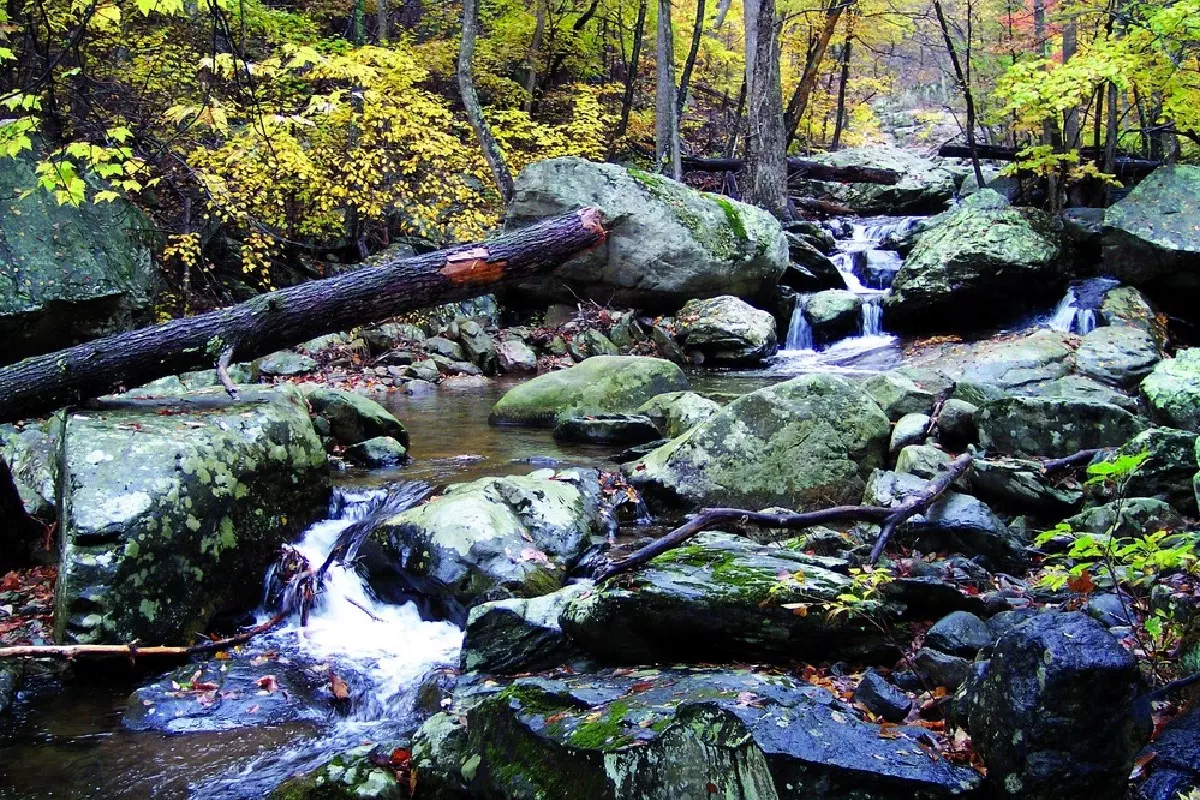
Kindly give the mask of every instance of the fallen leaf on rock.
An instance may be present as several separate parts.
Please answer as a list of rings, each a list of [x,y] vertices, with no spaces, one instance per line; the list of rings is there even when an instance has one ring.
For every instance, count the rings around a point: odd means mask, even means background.
[[[261,690],[269,694],[275,692],[278,688],[278,684],[275,676],[270,674],[261,677],[257,680],[257,684]]]

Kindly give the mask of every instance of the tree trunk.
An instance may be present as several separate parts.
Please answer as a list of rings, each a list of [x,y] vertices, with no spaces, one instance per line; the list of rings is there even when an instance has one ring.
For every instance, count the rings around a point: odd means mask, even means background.
[[[619,124],[614,139],[614,145],[626,135],[630,115],[634,99],[637,79],[640,65],[640,58],[643,41],[647,8],[647,0],[640,0],[638,14],[634,30],[630,61],[627,71]]]
[[[670,14],[670,0],[658,0],[656,110],[656,171],[678,180],[682,178],[679,130],[679,121],[676,110],[676,89],[674,71],[673,27]]]
[[[1118,88],[1115,82],[1109,81],[1107,92],[1107,102],[1108,112],[1106,128],[1106,135],[1103,165],[1103,171],[1112,174],[1115,167],[1117,150],[1119,111],[1118,96]]]
[[[1080,134],[1080,115],[1078,107],[1072,107],[1065,111],[1063,121],[1064,145],[1067,150],[1081,147]],[[1077,51],[1078,26],[1076,21],[1072,18],[1064,22],[1062,38],[1062,61],[1064,65],[1068,63]]]
[[[387,0],[376,0],[376,43],[380,45],[386,45],[390,38],[390,7]]]
[[[534,98],[537,87],[537,63],[542,45],[546,21],[548,0],[534,0],[535,6],[535,28],[527,58],[527,71],[525,87],[528,96],[524,103],[524,111],[532,112],[534,105]]]
[[[476,11],[477,0],[463,0],[463,14],[462,35],[457,67],[457,75],[461,97],[469,120],[476,134],[493,175],[503,202],[507,204],[511,198],[513,190],[513,179],[504,156],[497,143],[484,116],[474,84],[472,59],[478,30]]]
[[[860,166],[835,166],[796,157],[787,157],[786,163],[790,177],[841,183],[866,183],[884,185],[896,185],[900,179],[899,174],[892,170]],[[723,172],[734,172],[742,170],[746,164],[742,158],[701,158],[688,156],[681,160],[686,171]]]
[[[361,46],[365,44],[366,39],[365,34],[365,0],[354,0],[352,12],[351,29],[351,42],[357,46]]]
[[[719,31],[723,26],[729,11],[732,4],[732,0],[719,0],[713,28],[714,32]]]
[[[747,40],[747,99],[748,103],[747,164],[749,179],[747,199],[781,218],[787,218],[787,170],[786,155],[787,145],[782,104],[782,89],[780,73],[779,23],[774,0],[745,0]]]
[[[950,28],[940,0],[933,0],[934,9],[955,76],[964,98],[966,114],[966,137],[972,163],[972,167],[979,187],[983,187],[985,183],[981,169],[978,148],[975,138],[976,116],[973,93],[951,35]]]
[[[837,151],[840,147],[841,136],[845,128],[845,119],[846,91],[849,78],[851,50],[853,35],[853,16],[849,15],[847,19],[847,25],[846,40],[841,51],[841,69],[839,87],[837,97],[837,103],[835,129],[830,147],[830,151]]]
[[[598,210],[585,208],[499,237],[487,243],[462,246],[390,262],[266,294],[228,308],[90,342],[0,368],[0,423],[39,415],[62,406],[166,376],[234,360],[248,360],[313,338],[436,304],[472,298],[489,291],[502,281],[521,279],[553,267],[606,239],[604,222]]]
[[[696,16],[691,43],[681,76],[677,96],[677,116],[681,118],[687,98],[689,85],[700,45],[703,32],[706,0],[697,0]]]
[[[849,3],[841,0],[830,0],[830,4],[826,9],[823,27],[817,38],[810,46],[806,54],[804,71],[789,101],[784,122],[787,134],[785,147],[790,145],[795,138],[799,125],[819,76],[820,66],[841,15]]]

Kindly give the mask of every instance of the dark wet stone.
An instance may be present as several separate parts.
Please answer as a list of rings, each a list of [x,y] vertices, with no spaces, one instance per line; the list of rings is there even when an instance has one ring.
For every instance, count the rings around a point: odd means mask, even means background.
[[[951,613],[934,624],[926,634],[925,645],[948,654],[972,659],[979,651],[993,642],[993,634],[985,622],[971,613],[959,611]]]
[[[555,427],[554,435],[557,440],[566,441],[622,445],[641,444],[660,439],[661,434],[650,418],[642,415],[613,413],[590,416],[572,416],[560,419]]]
[[[862,704],[872,713],[888,722],[902,722],[912,709],[912,700],[903,692],[888,682],[884,677],[874,670],[868,670],[864,675],[854,693],[854,700]]]

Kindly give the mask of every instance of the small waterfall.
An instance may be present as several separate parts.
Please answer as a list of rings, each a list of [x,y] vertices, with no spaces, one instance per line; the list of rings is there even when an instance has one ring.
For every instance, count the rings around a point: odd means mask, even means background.
[[[1067,333],[1085,335],[1095,329],[1098,323],[1097,311],[1106,293],[1120,283],[1116,280],[1105,278],[1094,278],[1072,284],[1045,323],[1051,329]]]
[[[804,307],[807,295],[798,295],[790,321],[784,349],[790,351],[813,351],[813,337],[810,325],[804,313]]]
[[[861,336],[879,336],[883,334],[882,319],[883,315],[882,300],[881,295],[871,297],[864,297],[861,307]]]

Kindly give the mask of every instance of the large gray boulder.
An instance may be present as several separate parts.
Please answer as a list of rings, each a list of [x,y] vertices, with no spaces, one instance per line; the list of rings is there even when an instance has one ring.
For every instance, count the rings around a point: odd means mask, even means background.
[[[688,389],[688,382],[681,369],[672,362],[657,358],[626,356],[596,356],[585,360],[573,367],[540,376],[512,388],[493,407],[490,420],[498,424],[552,425],[560,418],[611,413],[633,413],[644,403],[660,394]]]
[[[947,324],[974,329],[1004,320],[1021,311],[1032,309],[1059,295],[1067,280],[1061,237],[1052,218],[1039,210],[1011,208],[981,208],[961,206],[922,234],[893,281],[891,293],[885,299],[885,320],[891,330],[943,330]]]
[[[1161,360],[1141,383],[1141,392],[1159,419],[1172,427],[1200,432],[1200,348],[1189,348],[1178,351],[1174,358]]]
[[[1200,232],[1196,228],[1195,220],[1200,217],[1200,166],[1171,165],[1158,168],[1141,182],[1125,198],[1105,211],[1103,248],[1105,270],[1126,282],[1137,285],[1160,281],[1164,284],[1192,289],[1200,287]]]
[[[308,393],[306,397],[314,415],[323,419],[328,423],[331,435],[341,444],[351,445],[378,437],[391,437],[405,447],[409,446],[409,436],[403,425],[393,415],[377,402],[359,393],[321,387]]]
[[[724,296],[709,299],[689,300],[676,315],[678,328],[677,339],[688,357],[700,363],[749,364],[758,363],[775,354],[777,343],[775,319],[770,313],[762,311],[735,297]]]
[[[1143,689],[1136,659],[1102,625],[1081,612],[1040,614],[1004,634],[994,646],[991,658],[973,673],[966,690],[966,723],[975,749],[988,767],[988,780],[995,796],[1039,800],[1117,800],[1126,796],[1128,778],[1135,756],[1151,732],[1150,704],[1140,699]]]
[[[803,311],[811,327],[815,344],[820,345],[829,343],[860,333],[862,298],[848,290],[831,289],[814,294],[805,301]]]
[[[1048,458],[1063,457],[1085,449],[1119,446],[1147,427],[1143,420],[1123,408],[1102,402],[1049,397],[1009,397],[983,403],[978,418],[981,446],[1001,454],[1036,456]]]
[[[589,590],[589,584],[572,584],[549,594],[533,598],[514,598],[483,603],[471,609],[466,626],[462,649],[463,670],[497,674],[517,674],[556,667],[580,655],[579,648],[563,632],[559,620],[562,611],[569,602]]]
[[[0,161],[0,197],[4,198],[0,220],[0,340],[5,342],[0,364],[8,363],[149,322],[154,276],[150,250],[144,242],[153,228],[142,214],[126,204],[84,202],[77,206],[57,203],[53,195],[38,188],[33,159],[22,157]],[[85,177],[91,189],[103,188],[93,176]]]
[[[522,283],[519,289],[521,301],[576,302],[582,297],[610,304],[671,312],[691,298],[731,295],[749,300],[768,296],[788,264],[788,244],[778,221],[762,209],[689,188],[662,176],[606,163],[594,163],[573,156],[531,163],[517,177],[505,227],[511,230],[586,206],[598,207],[612,226],[604,244],[565,263],[545,279]]]
[[[829,198],[862,214],[916,214],[942,211],[955,194],[958,182],[953,171],[941,163],[918,155],[915,151],[896,148],[864,147],[845,149],[812,157],[816,161],[834,166],[855,166],[888,169],[898,173],[900,180],[894,185],[841,183],[801,180],[791,181],[792,188],[804,194]]]
[[[858,387],[831,375],[809,375],[771,386],[743,396],[687,432],[627,468],[631,480],[657,501],[688,506],[721,505],[755,508],[778,506],[800,509],[857,501],[871,469],[883,466],[890,434],[889,420],[869,394]]]
[[[62,546],[55,616],[55,638],[64,643],[190,643],[216,613],[249,607],[259,600],[261,575],[280,547],[325,511],[328,488],[326,454],[309,418],[304,400],[294,389],[242,388],[242,402],[226,404],[224,388],[189,393],[194,407],[163,405],[171,411],[110,403],[101,411],[76,412],[68,416],[64,436],[59,515]]]
[[[1135,387],[1141,379],[1148,375],[1162,357],[1161,349],[1151,333],[1134,326],[1117,325],[1097,328],[1083,337],[1075,354],[1075,362],[1077,371],[1094,379],[1123,388]]]

